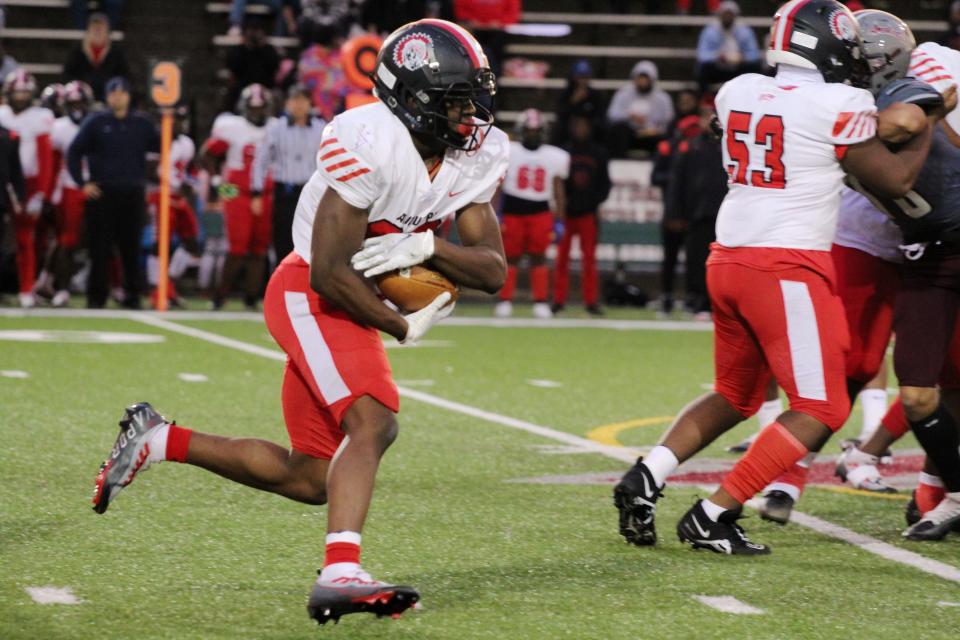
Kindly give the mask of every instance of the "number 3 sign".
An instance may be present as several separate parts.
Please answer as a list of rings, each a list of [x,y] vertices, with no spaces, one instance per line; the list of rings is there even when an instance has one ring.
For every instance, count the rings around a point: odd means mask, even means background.
[[[174,107],[181,99],[181,69],[178,63],[171,61],[158,61],[152,66],[150,77],[150,96],[155,105],[162,108]]]

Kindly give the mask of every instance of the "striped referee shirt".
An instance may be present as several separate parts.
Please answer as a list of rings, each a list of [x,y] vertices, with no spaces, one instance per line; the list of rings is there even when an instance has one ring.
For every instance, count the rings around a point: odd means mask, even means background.
[[[251,187],[254,192],[262,192],[267,174],[272,174],[273,182],[303,185],[309,180],[316,168],[316,153],[319,147],[326,122],[322,118],[311,117],[307,126],[296,126],[289,117],[284,116],[273,120],[269,123],[263,140],[257,147],[253,164]]]

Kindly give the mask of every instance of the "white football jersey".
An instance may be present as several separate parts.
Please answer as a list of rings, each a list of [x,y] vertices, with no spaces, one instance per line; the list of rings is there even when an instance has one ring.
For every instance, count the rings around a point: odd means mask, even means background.
[[[257,145],[263,140],[266,132],[266,126],[256,126],[244,117],[231,113],[223,113],[215,119],[211,133],[211,139],[221,141],[227,145],[224,167],[224,171],[236,171],[248,169],[252,163]]]
[[[311,236],[317,206],[327,188],[333,188],[349,205],[368,210],[368,236],[435,229],[446,219],[473,203],[489,203],[507,169],[509,139],[501,130],[491,127],[478,151],[472,152],[447,150],[439,169],[431,180],[421,157],[414,146],[409,132],[384,104],[376,102],[349,110],[337,116],[326,126],[317,158],[317,169],[301,192],[293,224],[294,247],[297,254],[309,263],[311,258]]]
[[[889,262],[900,263],[904,257],[898,247],[904,242],[901,231],[889,216],[880,211],[862,194],[845,186],[842,191],[835,244],[859,250]]]
[[[52,127],[50,136],[52,149],[60,156],[61,163],[55,183],[55,189],[52,202],[59,203],[61,191],[64,187],[75,189],[79,188],[71,176],[67,167],[66,160],[68,149],[79,129],[79,125],[66,115],[56,119]],[[85,157],[82,162],[84,177],[88,176]]]
[[[50,144],[49,138],[55,119],[53,112],[43,107],[32,106],[18,113],[14,113],[10,105],[0,105],[0,125],[15,132],[19,138],[19,152],[24,178],[32,178],[37,177],[39,172],[38,145]]]
[[[530,150],[517,141],[512,141],[510,145],[508,170],[502,186],[503,192],[508,195],[532,201],[553,201],[553,182],[556,177],[565,179],[569,176],[570,158],[569,153],[553,145],[543,144],[535,150]]]
[[[950,48],[931,42],[926,42],[919,45],[912,53],[908,77],[916,78],[930,84],[942,93],[950,86],[960,82],[960,52]],[[955,109],[946,116],[946,121],[955,132],[960,133],[960,109]]]
[[[725,84],[716,97],[717,114],[723,127],[723,159],[729,175],[729,191],[720,208],[717,223],[717,242],[726,247],[771,247],[828,251],[834,238],[844,173],[839,163],[846,146],[869,140],[876,132],[876,110],[872,96],[868,91],[841,84],[824,82],[819,72],[781,65],[775,78],[754,74],[741,75]]]

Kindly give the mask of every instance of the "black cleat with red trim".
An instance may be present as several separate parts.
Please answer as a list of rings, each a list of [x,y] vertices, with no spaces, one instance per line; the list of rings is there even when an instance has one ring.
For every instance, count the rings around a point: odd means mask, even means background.
[[[101,514],[106,511],[110,503],[124,487],[130,484],[138,473],[147,469],[150,463],[148,458],[150,451],[148,433],[156,428],[171,423],[153,409],[149,403],[143,402],[126,407],[124,418],[119,422],[120,432],[109,455],[101,465],[95,483],[93,499],[93,509]]]
[[[402,613],[415,605],[419,601],[420,595],[413,587],[394,585],[372,580],[365,580],[355,577],[345,577],[332,581],[318,581],[314,584],[309,597],[307,608],[310,617],[322,625],[331,620],[338,622],[341,616],[354,613],[372,613],[379,617],[389,616],[398,619]]]

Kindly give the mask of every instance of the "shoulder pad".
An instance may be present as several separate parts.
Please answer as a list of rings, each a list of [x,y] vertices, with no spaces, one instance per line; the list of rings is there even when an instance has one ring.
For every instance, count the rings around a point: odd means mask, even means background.
[[[926,111],[943,105],[943,97],[935,87],[919,80],[907,78],[903,78],[894,81],[885,86],[876,98],[876,103],[879,110],[896,103],[916,104]]]

